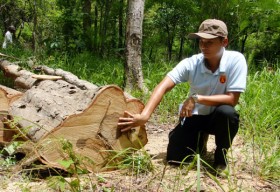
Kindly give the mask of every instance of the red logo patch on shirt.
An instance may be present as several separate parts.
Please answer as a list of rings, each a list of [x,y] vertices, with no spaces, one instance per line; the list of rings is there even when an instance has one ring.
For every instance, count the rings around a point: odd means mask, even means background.
[[[224,84],[226,81],[226,75],[220,75],[220,83]]]

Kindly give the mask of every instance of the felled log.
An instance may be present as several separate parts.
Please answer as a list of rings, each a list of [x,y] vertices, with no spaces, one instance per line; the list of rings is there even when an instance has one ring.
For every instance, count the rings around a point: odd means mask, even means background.
[[[74,75],[61,69],[55,70],[45,66],[40,68],[48,75],[62,77],[54,80],[49,80],[46,75],[44,78],[39,78],[34,73],[24,70],[17,66],[6,61],[1,61],[0,67],[6,76],[12,77],[15,81],[15,85],[25,91],[19,98],[9,103],[8,111],[9,115],[18,119],[17,126],[29,141],[27,149],[33,144],[32,150],[27,153],[27,162],[38,159],[51,166],[66,169],[58,162],[69,158],[69,151],[65,150],[65,145],[64,141],[70,142],[73,148],[73,152],[83,158],[82,165],[91,171],[98,171],[106,169],[105,164],[109,160],[111,150],[119,151],[129,147],[138,149],[144,146],[147,142],[147,136],[144,126],[136,127],[130,131],[123,133],[118,129],[117,125],[119,117],[123,116],[125,110],[135,113],[140,113],[144,106],[138,99],[127,97],[125,93],[118,87],[114,85],[110,85],[99,87],[83,80],[81,80]]]
[[[47,75],[51,75],[50,78],[40,79],[40,74],[39,76],[29,71],[24,69],[18,65],[11,63],[10,62],[6,60],[2,60],[1,62],[0,60],[0,68],[3,72],[5,76],[14,79],[16,89],[17,88],[23,90],[28,90],[38,82],[40,82],[40,80],[53,80],[51,76],[56,76],[71,84],[75,85],[81,89],[93,89],[97,88],[97,86],[87,81],[79,79],[78,77],[69,72],[65,71],[61,69],[53,69],[46,66],[38,66],[37,65],[36,70],[38,70]]]

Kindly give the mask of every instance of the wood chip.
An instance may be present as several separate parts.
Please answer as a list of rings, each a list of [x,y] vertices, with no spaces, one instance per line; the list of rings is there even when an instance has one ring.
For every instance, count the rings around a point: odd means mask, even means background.
[[[58,80],[63,78],[60,76],[46,75],[32,75],[33,78],[43,80]]]

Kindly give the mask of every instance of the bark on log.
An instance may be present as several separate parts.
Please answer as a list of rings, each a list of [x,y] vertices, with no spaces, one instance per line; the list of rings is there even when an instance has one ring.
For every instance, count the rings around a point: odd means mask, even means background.
[[[63,140],[70,142],[73,147],[73,151],[78,155],[85,157],[82,164],[86,168],[91,171],[98,171],[103,170],[110,154],[107,150],[122,150],[129,147],[138,149],[144,146],[147,142],[147,137],[145,127],[136,127],[130,131],[122,134],[117,127],[119,117],[123,115],[125,110],[135,113],[140,113],[144,106],[140,101],[136,99],[126,98],[125,93],[117,86],[111,85],[100,87],[79,79],[74,75],[60,69],[55,70],[44,66],[41,67],[45,74],[61,76],[63,80],[42,80],[33,78],[34,73],[24,70],[6,61],[1,61],[0,67],[6,75],[13,78],[21,88],[28,89],[17,99],[9,103],[8,111],[11,116],[16,117],[20,117],[18,124],[19,128],[23,131],[33,144],[33,149],[28,155],[26,162],[30,162],[30,155],[34,159],[38,158],[51,166],[57,167],[65,169],[59,162],[59,160],[67,159],[69,155],[63,148]],[[25,149],[30,148],[30,144],[27,144]]]

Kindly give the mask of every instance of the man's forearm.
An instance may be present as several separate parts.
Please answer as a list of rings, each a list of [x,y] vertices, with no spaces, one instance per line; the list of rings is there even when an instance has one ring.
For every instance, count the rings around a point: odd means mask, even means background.
[[[206,96],[202,95],[198,95],[198,103],[205,105],[212,106],[216,106],[224,104],[234,106],[236,105],[239,99],[240,93],[236,92],[237,93],[231,93],[216,95]]]
[[[144,118],[148,120],[157,107],[161,101],[166,92],[170,91],[175,85],[172,80],[168,77],[165,77],[160,84],[157,85],[152,94],[144,109],[141,114],[142,115],[146,117]]]

